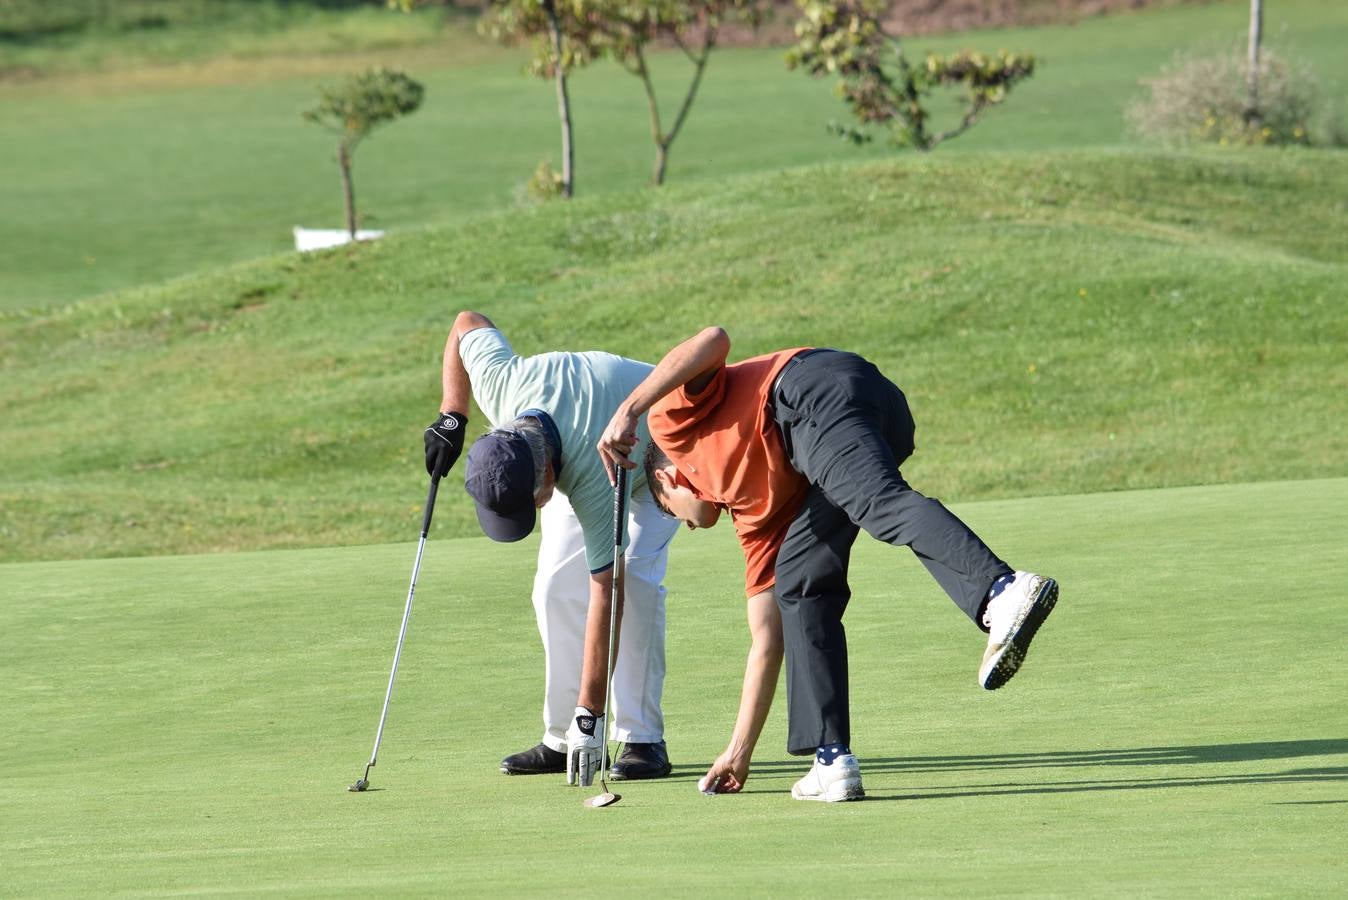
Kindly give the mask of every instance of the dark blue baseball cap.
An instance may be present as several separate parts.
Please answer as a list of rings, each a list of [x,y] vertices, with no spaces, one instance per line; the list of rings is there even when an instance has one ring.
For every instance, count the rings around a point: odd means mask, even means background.
[[[518,433],[498,430],[490,432],[476,440],[468,452],[465,474],[465,488],[475,501],[478,520],[483,531],[488,537],[500,542],[515,542],[527,537],[533,530],[536,520],[536,508],[534,504],[535,468],[528,442]]]

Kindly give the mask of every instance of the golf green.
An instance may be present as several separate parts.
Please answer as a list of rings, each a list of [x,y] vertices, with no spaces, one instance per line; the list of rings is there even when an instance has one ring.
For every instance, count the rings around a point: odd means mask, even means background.
[[[429,542],[387,729],[369,793],[347,793],[369,756],[414,554],[414,544],[201,556],[0,565],[7,621],[0,638],[0,699],[6,711],[0,843],[6,896],[284,895],[289,896],[591,895],[842,896],[1327,896],[1343,890],[1348,768],[1342,581],[1348,562],[1348,478],[980,502],[954,507],[1009,562],[1057,576],[1063,596],[1018,678],[995,694],[974,685],[983,637],[952,608],[911,555],[862,539],[855,554],[850,629],[854,736],[869,798],[835,806],[791,801],[788,789],[808,763],[783,753],[785,697],[778,697],[743,795],[703,798],[694,783],[729,735],[746,647],[736,545],[728,528],[679,536],[671,550],[666,710],[673,777],[623,785],[617,806],[593,811],[558,777],[507,778],[496,771],[499,759],[538,740],[542,658],[529,603],[532,549],[467,538]]]

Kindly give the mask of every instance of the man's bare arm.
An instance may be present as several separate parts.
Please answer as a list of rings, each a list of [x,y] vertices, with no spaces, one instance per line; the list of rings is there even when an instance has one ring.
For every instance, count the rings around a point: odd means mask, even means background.
[[[442,366],[442,395],[441,412],[456,412],[466,417],[471,399],[471,384],[459,352],[460,339],[468,332],[480,328],[495,328],[494,323],[485,316],[473,311],[463,311],[457,315],[446,342]]]
[[[613,589],[614,567],[590,576],[590,597],[587,618],[580,688],[577,705],[584,707],[597,715],[605,709],[606,679],[609,650],[609,628]],[[623,585],[620,580],[613,653],[616,665],[624,602]]]
[[[612,481],[615,464],[634,469],[638,463],[628,458],[637,441],[637,421],[654,403],[678,387],[683,386],[691,393],[701,393],[717,370],[724,366],[730,350],[730,340],[724,329],[712,325],[676,346],[666,355],[618,408],[607,427],[597,447]]]
[[[769,590],[749,598],[747,608],[751,640],[737,718],[730,742],[700,782],[701,790],[722,793],[740,792],[747,780],[751,758],[772,704],[784,652],[780,614],[773,591]]]

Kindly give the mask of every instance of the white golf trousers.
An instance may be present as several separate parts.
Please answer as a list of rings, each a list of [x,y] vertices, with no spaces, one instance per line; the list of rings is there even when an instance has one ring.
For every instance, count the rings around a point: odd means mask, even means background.
[[[662,690],[665,673],[665,577],[669,544],[681,523],[661,513],[645,489],[634,492],[628,507],[625,599],[618,660],[613,677],[613,722],[609,728],[614,741],[646,744],[663,740]],[[557,492],[540,513],[541,539],[532,597],[545,654],[544,745],[565,753],[565,735],[574,715],[579,688],[590,587],[583,533],[574,511],[564,496]]]

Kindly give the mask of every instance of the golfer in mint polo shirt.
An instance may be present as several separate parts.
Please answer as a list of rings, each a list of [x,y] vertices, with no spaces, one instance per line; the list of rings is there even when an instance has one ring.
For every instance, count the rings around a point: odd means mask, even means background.
[[[601,712],[577,706],[587,625],[607,631],[608,620],[588,621],[591,601],[598,596],[607,610],[613,570],[613,489],[595,447],[619,404],[653,370],[650,365],[602,352],[551,352],[528,357],[517,355],[489,318],[469,310],[458,314],[447,341],[442,366],[443,396],[438,419],[424,432],[427,472],[445,476],[463,451],[470,394],[494,428],[476,440],[469,451],[464,481],[485,534],[497,541],[518,541],[529,535],[541,519],[541,538],[531,596],[545,653],[544,731],[539,745],[504,758],[500,769],[507,774],[563,773],[570,757],[587,774],[602,766],[604,727]],[[652,500],[642,473],[631,479],[625,554],[625,609],[619,638],[624,654],[614,671],[612,735],[625,746],[612,767],[614,780],[664,777],[671,769],[664,742],[661,700],[664,677],[665,575],[669,545],[680,523],[664,515]],[[588,783],[588,776],[570,772],[567,780]],[[640,427],[642,447],[648,438],[643,420]]]

